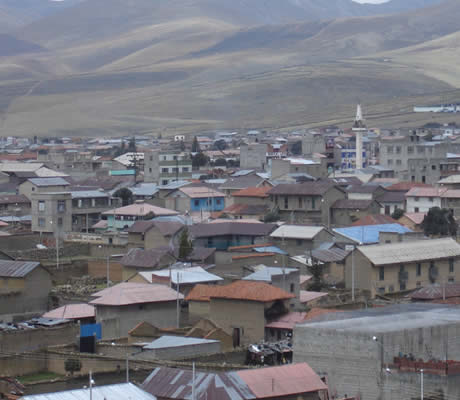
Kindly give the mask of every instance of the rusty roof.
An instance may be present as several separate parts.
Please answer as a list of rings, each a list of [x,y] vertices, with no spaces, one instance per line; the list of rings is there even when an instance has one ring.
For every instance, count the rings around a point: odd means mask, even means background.
[[[240,280],[227,285],[197,285],[191,290],[186,298],[187,301],[209,301],[213,298],[225,299],[242,300],[261,302],[269,302],[279,300],[284,300],[293,298],[295,295],[289,293],[272,285],[262,282],[252,281],[244,281]]]
[[[197,371],[195,375],[195,400],[215,400],[245,400],[256,399],[256,397],[236,372],[212,373]],[[192,390],[193,374],[191,370],[161,367],[153,370],[143,383],[142,389],[159,398],[184,400],[191,398]]]
[[[97,298],[89,303],[94,305],[117,306],[122,306],[134,304],[164,302],[176,301],[178,295],[176,291],[165,285],[124,282],[114,286],[93,294],[93,296]],[[179,299],[183,298],[182,294],[179,293]]]
[[[319,391],[327,391],[327,386],[308,364],[303,363],[279,366],[275,367],[261,368],[250,370],[238,371],[237,374],[248,386],[255,395],[257,399],[284,397]]]
[[[415,187],[432,187],[431,185],[422,183],[410,182],[400,182],[387,187],[386,186],[386,190],[395,191],[401,191],[406,192]]]
[[[266,187],[262,186],[260,187],[249,187],[245,189],[240,190],[232,194],[233,197],[250,197],[265,198],[269,197],[268,192],[272,189],[271,185]]]
[[[390,224],[397,223],[397,221],[393,219],[393,218],[387,215],[381,214],[373,214],[371,215],[367,215],[351,224],[351,226],[362,226],[373,225]]]
[[[446,188],[424,187],[423,187],[415,187],[411,189],[404,195],[407,197],[442,197],[440,196],[449,189]]]
[[[30,201],[26,196],[22,195],[4,195],[0,196],[0,204],[16,204],[14,203],[23,204],[30,203]]]
[[[20,261],[0,260],[0,277],[19,278],[23,278],[31,272],[40,265],[40,262],[30,261]]]
[[[435,284],[424,287],[419,289],[411,294],[410,297],[413,300],[431,300],[447,298],[460,296],[460,283],[448,283],[443,285],[439,284]]]
[[[144,234],[154,227],[156,227],[162,235],[166,237],[168,236],[172,236],[180,230],[184,226],[180,222],[174,221],[144,221],[140,220],[135,222],[128,230],[129,233],[139,233]]]

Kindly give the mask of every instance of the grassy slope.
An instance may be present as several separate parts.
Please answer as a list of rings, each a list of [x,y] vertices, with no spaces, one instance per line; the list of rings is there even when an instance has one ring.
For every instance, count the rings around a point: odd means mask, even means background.
[[[411,123],[414,118],[427,118],[406,114],[421,95],[431,95],[434,101],[457,86],[457,68],[453,66],[443,73],[428,73],[420,68],[414,71],[413,65],[396,60],[392,62],[382,62],[382,51],[391,50],[403,45],[411,45],[460,28],[459,7],[455,0],[441,7],[398,16],[355,18],[327,22],[239,29],[236,25],[209,18],[192,18],[160,24],[137,26],[88,44],[80,43],[65,49],[58,42],[43,41],[57,49],[34,59],[24,57],[8,59],[10,69],[6,72],[0,68],[0,76],[14,73],[14,65],[18,65],[18,71],[31,73],[27,81],[8,82],[8,93],[20,93],[0,103],[9,112],[0,124],[1,131],[11,134],[46,134],[52,132],[67,135],[100,132],[152,131],[167,133],[177,131],[190,132],[202,129],[231,128],[309,126],[325,121],[346,121],[353,112],[353,104],[360,101],[366,104],[374,118],[387,118],[388,124]],[[458,48],[453,39],[447,45],[442,38],[443,55],[449,54],[449,46]],[[432,72],[444,61],[433,58]],[[44,69],[52,66],[54,71],[47,77]],[[401,49],[393,54],[397,57],[406,57]],[[360,55],[367,58],[349,59]]]

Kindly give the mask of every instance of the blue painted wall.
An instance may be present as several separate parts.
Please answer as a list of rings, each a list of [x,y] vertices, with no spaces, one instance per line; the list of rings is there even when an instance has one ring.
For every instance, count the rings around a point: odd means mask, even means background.
[[[209,198],[195,198],[190,200],[190,210],[193,211],[222,211],[225,207],[225,201],[224,197],[217,197]],[[208,205],[208,199],[211,202]]]

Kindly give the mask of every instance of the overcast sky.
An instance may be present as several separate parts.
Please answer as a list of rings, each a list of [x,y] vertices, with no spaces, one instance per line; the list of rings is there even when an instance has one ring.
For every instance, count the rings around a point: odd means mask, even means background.
[[[387,2],[390,0],[352,0],[359,3],[365,3],[378,4]]]

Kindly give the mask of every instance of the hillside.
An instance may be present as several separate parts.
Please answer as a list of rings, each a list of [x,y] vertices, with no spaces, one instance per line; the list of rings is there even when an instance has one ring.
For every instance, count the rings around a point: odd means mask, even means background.
[[[347,121],[355,103],[361,101],[371,113],[370,119],[404,124],[427,116],[415,116],[410,113],[413,102],[425,97],[438,101],[459,86],[453,77],[458,72],[457,63],[449,66],[450,81],[439,73],[449,52],[459,52],[456,36],[460,30],[460,3],[453,0],[428,8],[394,15],[355,17],[272,25],[245,26],[242,18],[227,13],[225,23],[217,13],[207,12],[207,16],[197,15],[207,0],[169,0],[169,9],[165,0],[158,0],[159,13],[153,17],[149,14],[150,0],[136,0],[145,12],[143,16],[137,7],[129,10],[131,18],[125,18],[114,8],[93,16],[100,19],[100,29],[91,31],[92,39],[81,33],[93,19],[74,15],[75,20],[84,24],[71,24],[64,34],[55,36],[56,26],[37,31],[35,38],[47,51],[4,58],[0,68],[0,112],[4,112],[0,124],[1,132],[74,135],[78,134],[142,132],[192,132],[211,129],[230,129],[257,127],[279,128],[316,125],[324,121]],[[433,57],[429,72],[413,66],[421,60],[410,63],[401,62],[411,57],[404,52],[421,47],[417,54],[428,52],[431,42],[442,48],[443,58]],[[181,13],[172,15],[173,5],[185,2],[191,6],[186,19]],[[40,26],[38,22],[24,29],[21,37],[34,37],[31,33]],[[94,7],[103,5],[108,0],[92,0]],[[83,10],[90,5],[85,2],[71,8]],[[109,25],[110,15],[120,19]],[[122,0],[112,0],[116,6]]]

